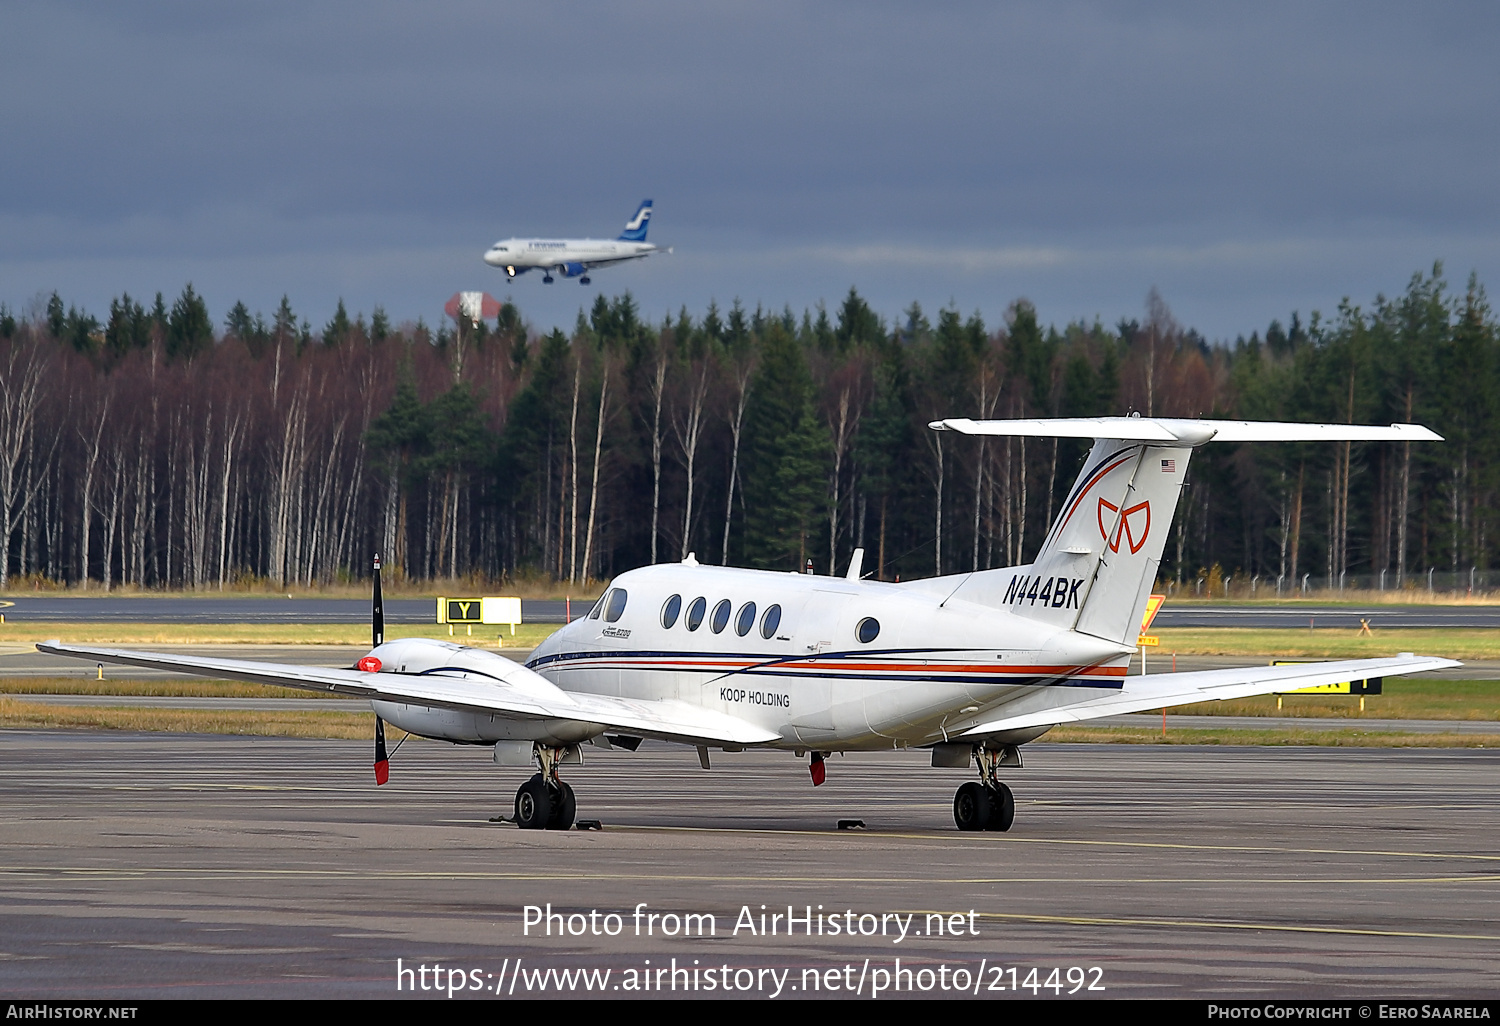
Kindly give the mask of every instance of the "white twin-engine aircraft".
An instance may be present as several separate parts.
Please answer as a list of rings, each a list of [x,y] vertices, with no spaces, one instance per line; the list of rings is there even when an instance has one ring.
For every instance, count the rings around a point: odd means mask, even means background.
[[[568,239],[512,238],[497,241],[482,257],[487,264],[505,269],[509,281],[533,268],[542,269],[544,283],[553,283],[553,274],[563,277],[577,277],[584,286],[590,283],[589,270],[640,258],[661,251],[660,247],[645,242],[653,206],[651,199],[642,202],[617,239]]]
[[[1007,830],[1015,803],[1000,771],[1021,767],[1020,746],[1059,724],[1157,708],[1456,666],[1454,660],[1410,655],[1299,665],[1126,676],[1193,448],[1211,441],[1434,440],[1440,436],[1416,424],[1385,427],[1132,418],[934,422],[931,428],[971,435],[1096,438],[1095,445],[1033,564],[901,583],[862,581],[860,550],[843,578],[699,565],[694,559],[633,570],[616,578],[588,615],[560,629],[536,649],[524,667],[496,653],[423,638],[384,641],[376,560],[374,648],[349,670],[42,644],[43,652],[366,697],[376,713],[376,778],[382,784],[388,771],[382,719],[418,736],[493,747],[498,765],[538,769],[516,792],[513,817],[520,827],[566,829],[574,822],[576,800],[559,767],[581,761],[581,745],[634,750],[644,737],[695,746],[706,770],[711,750],[777,749],[810,756],[813,784],[822,783],[828,753],[929,747],[933,766],[979,770],[955,795],[954,818],[960,830]]]

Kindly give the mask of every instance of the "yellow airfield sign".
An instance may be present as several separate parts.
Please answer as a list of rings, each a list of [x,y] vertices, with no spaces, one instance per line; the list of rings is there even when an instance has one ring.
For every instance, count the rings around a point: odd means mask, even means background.
[[[1148,600],[1143,615],[1140,633],[1137,640],[1137,646],[1159,647],[1159,636],[1145,634],[1150,627],[1155,617],[1164,603],[1166,596],[1157,594],[1148,595]]]
[[[482,623],[482,598],[443,598],[437,599],[439,623],[461,624],[468,623]]]
[[[1378,695],[1382,693],[1383,678],[1376,677],[1365,680],[1354,680],[1314,686],[1281,692],[1285,694],[1334,694],[1365,695]],[[1300,664],[1306,660],[1273,660],[1271,666]]]
[[[437,620],[438,624],[495,625],[511,625],[513,634],[515,625],[522,622],[520,597],[490,597],[459,598],[439,597],[437,601]]]

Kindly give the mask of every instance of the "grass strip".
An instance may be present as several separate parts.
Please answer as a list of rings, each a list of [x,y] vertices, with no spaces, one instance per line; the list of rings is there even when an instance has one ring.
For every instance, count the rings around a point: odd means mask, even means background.
[[[1165,628],[1154,630],[1161,644],[1147,658],[1156,668],[1174,652],[1180,655],[1224,655],[1260,658],[1271,652],[1285,658],[1368,658],[1392,656],[1402,651],[1458,659],[1500,659],[1500,631],[1484,628],[1421,628],[1379,629],[1378,622],[1371,635],[1360,635],[1358,628],[1276,629],[1244,628]]]
[[[0,695],[71,695],[161,697],[345,699],[355,702],[359,699],[332,693],[231,681],[188,679],[121,679],[100,681],[92,678],[28,677],[24,678],[0,678]]]
[[[1161,645],[1149,655],[1154,665],[1174,652],[1183,655],[1225,655],[1259,659],[1272,652],[1286,658],[1353,658],[1390,656],[1402,650],[1461,659],[1500,659],[1500,631],[1481,628],[1412,628],[1381,630],[1378,623],[1373,635],[1361,636],[1357,629],[1162,628],[1156,631]],[[9,620],[0,626],[0,644],[31,644],[56,638],[66,643],[103,645],[224,644],[290,645],[309,644],[368,647],[370,630],[366,624],[201,624],[37,622]],[[513,637],[507,628],[476,628],[471,635],[461,625],[450,635],[446,624],[390,625],[386,633],[389,639],[416,637],[444,640],[479,648],[533,648],[556,631],[560,624],[521,624]]]
[[[373,715],[367,711],[362,713],[277,711],[143,709],[112,707],[76,707],[27,702],[9,697],[0,697],[0,729],[77,728],[101,730],[147,731],[341,739],[367,739],[373,735]]]
[[[1315,694],[1281,696],[1281,709],[1277,710],[1277,695],[1267,695],[1241,699],[1213,701],[1171,708],[1170,715],[1206,715],[1282,717],[1320,717],[1346,719],[1500,720],[1500,681],[1464,681],[1425,679],[1388,678],[1384,681],[1382,694],[1365,697],[1365,711],[1360,714],[1359,696]]]

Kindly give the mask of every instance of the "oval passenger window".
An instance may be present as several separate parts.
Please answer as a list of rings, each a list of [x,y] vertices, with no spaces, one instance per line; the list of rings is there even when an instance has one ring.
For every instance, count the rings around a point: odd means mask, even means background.
[[[754,624],[757,608],[755,602],[747,602],[741,607],[736,624],[736,632],[740,637],[746,636]]]
[[[715,634],[721,633],[725,628],[729,619],[732,605],[728,599],[723,599],[715,606],[710,627]]]
[[[858,640],[862,643],[868,644],[878,636],[881,627],[877,619],[866,617],[859,622],[856,629]]]
[[[706,610],[706,598],[698,597],[693,600],[688,609],[685,620],[688,631],[696,631],[702,624]]]
[[[616,588],[609,595],[605,609],[604,618],[607,622],[613,623],[619,620],[625,609],[628,599],[628,592],[624,589]]]
[[[680,595],[674,594],[666,601],[663,607],[661,617],[662,627],[667,628],[673,627],[677,620],[681,609],[682,600]]]
[[[760,630],[763,638],[770,640],[776,633],[781,619],[781,608],[778,604],[768,607],[763,616]]]

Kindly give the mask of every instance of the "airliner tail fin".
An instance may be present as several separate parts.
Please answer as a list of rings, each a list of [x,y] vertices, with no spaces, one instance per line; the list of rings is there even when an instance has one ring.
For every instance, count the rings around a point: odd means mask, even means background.
[[[622,241],[628,241],[645,242],[653,205],[651,198],[642,201],[634,215],[627,223],[624,230],[618,238]]]

